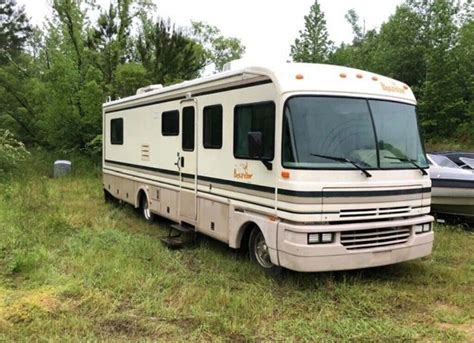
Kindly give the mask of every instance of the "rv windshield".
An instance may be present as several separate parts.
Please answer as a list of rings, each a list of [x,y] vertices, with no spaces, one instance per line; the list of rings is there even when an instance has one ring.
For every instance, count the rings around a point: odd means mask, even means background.
[[[307,96],[299,96],[288,99],[284,111],[283,134],[283,166],[287,168],[314,169],[355,169],[354,165],[323,157],[328,156],[341,159],[347,159],[366,169],[411,169],[428,167],[419,135],[415,107],[411,105],[387,101],[337,97]]]

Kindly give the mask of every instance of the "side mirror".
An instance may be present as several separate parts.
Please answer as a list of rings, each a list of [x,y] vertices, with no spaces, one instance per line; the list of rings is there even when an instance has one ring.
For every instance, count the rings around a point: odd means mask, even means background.
[[[252,132],[248,132],[248,141],[249,157],[252,158],[257,159],[261,159],[263,156],[263,147],[262,136],[262,132],[258,131],[250,131]]]
[[[264,164],[267,169],[268,170],[272,170],[272,163],[269,161],[264,159],[263,156],[263,147],[262,132],[260,131],[250,131],[252,132],[248,132],[248,141],[249,157],[254,159],[258,159]]]

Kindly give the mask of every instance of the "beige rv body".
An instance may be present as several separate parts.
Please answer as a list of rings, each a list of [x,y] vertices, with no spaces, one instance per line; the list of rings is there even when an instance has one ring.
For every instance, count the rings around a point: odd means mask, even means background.
[[[407,86],[397,81],[367,72],[336,66],[289,63],[274,67],[245,67],[106,103],[103,107],[103,133],[104,137],[103,180],[104,189],[117,198],[138,208],[141,195],[145,196],[153,213],[177,222],[193,225],[197,231],[226,243],[233,248],[239,248],[246,231],[251,225],[257,225],[264,235],[273,264],[299,271],[322,271],[361,268],[392,264],[429,255],[432,249],[433,233],[415,234],[415,226],[430,223],[434,220],[429,216],[431,184],[429,177],[421,175],[418,169],[396,170],[372,170],[372,178],[367,178],[357,170],[287,170],[281,164],[282,115],[285,101],[293,95],[330,95],[379,99],[416,104],[413,94]],[[271,171],[261,161],[234,158],[234,109],[236,105],[268,102],[275,103],[275,148]],[[203,145],[203,107],[221,104],[223,111],[223,140],[221,149],[206,149]],[[183,151],[182,146],[182,110],[186,107],[195,107],[195,134],[194,151]],[[162,112],[180,110],[180,129],[178,136],[163,136],[161,130]],[[352,241],[376,228],[392,239],[386,244],[344,245],[349,235]],[[110,140],[110,121],[117,118],[123,118],[123,145],[113,145]],[[308,245],[308,233],[333,232],[335,236],[333,243],[321,245]]]

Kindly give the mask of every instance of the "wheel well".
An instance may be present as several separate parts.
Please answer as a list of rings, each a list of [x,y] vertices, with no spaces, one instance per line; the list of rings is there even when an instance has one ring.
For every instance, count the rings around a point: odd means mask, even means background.
[[[255,227],[259,228],[257,224],[253,222],[248,222],[243,225],[241,230],[243,231],[241,240],[240,241],[240,249],[244,250],[244,251],[248,250],[248,245],[250,237],[250,235],[252,231]]]
[[[140,189],[137,195],[137,201],[136,206],[137,208],[141,206],[141,202],[143,197],[147,198],[146,192],[142,189]]]

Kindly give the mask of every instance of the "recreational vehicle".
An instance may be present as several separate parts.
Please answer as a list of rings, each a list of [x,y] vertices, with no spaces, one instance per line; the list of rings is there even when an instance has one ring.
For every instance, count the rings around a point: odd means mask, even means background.
[[[431,181],[426,170],[428,166],[417,123],[415,98],[410,88],[401,82],[365,71],[330,65],[286,63],[279,65],[231,65],[225,72],[165,87],[157,85],[139,90],[134,96],[107,102],[103,106],[103,186],[106,195],[138,207],[147,221],[158,215],[175,222],[177,227],[210,236],[235,248],[248,248],[251,256],[261,267],[272,270],[282,267],[303,272],[355,269],[392,264],[430,255],[434,238],[430,210]]]

